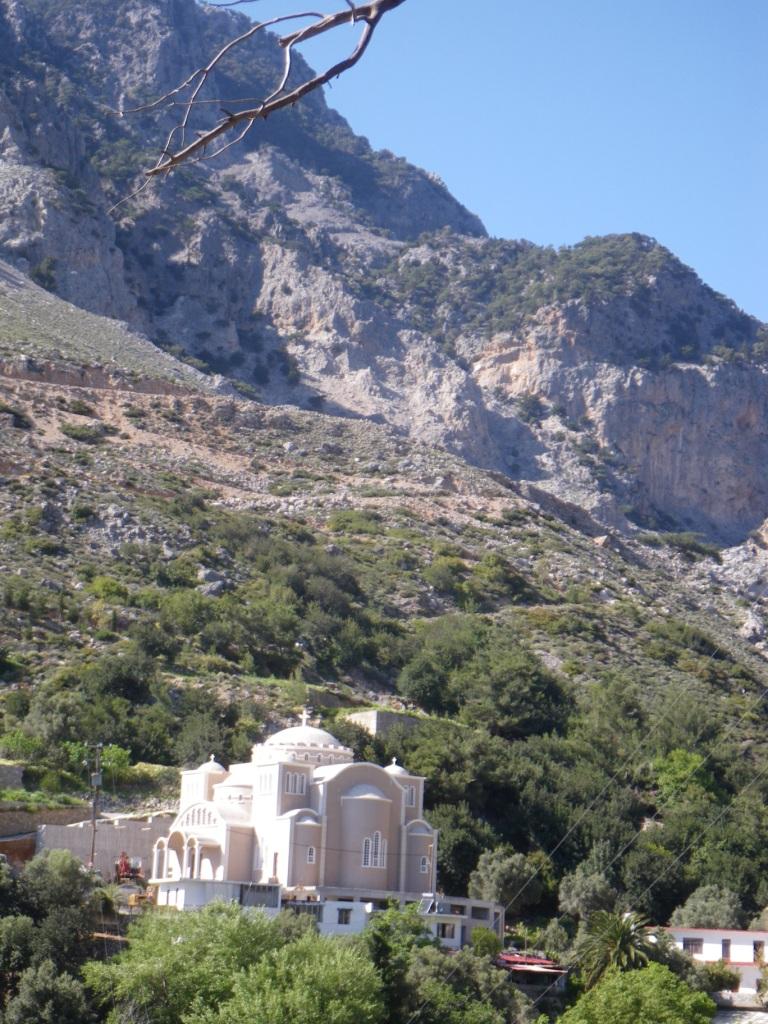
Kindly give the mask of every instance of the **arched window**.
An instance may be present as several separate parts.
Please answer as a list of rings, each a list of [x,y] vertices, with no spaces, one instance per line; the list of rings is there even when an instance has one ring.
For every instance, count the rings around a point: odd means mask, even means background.
[[[314,864],[316,859],[316,851],[314,846],[309,846],[307,849],[307,864]]]
[[[362,866],[374,868],[386,868],[387,840],[383,838],[380,831],[375,831],[371,837],[366,837],[363,842],[363,849]]]
[[[298,774],[298,784],[297,791],[299,795],[304,795],[306,791],[306,776],[303,774]]]
[[[429,862],[427,856],[421,856],[419,864],[419,869],[421,874],[427,874],[429,870]]]
[[[408,785],[406,791],[406,802],[407,806],[412,807],[416,806],[416,789],[414,785]]]

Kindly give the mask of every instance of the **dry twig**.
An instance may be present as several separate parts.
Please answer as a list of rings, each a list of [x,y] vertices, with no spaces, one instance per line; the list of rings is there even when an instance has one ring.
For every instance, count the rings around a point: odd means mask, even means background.
[[[135,113],[156,110],[162,107],[181,107],[181,117],[171,130],[157,162],[145,172],[148,178],[165,175],[184,162],[213,158],[244,138],[255,122],[267,118],[271,113],[293,104],[351,68],[362,58],[381,19],[406,0],[373,0],[367,3],[356,3],[351,0],[344,0],[345,9],[329,15],[308,11],[275,17],[255,24],[236,38],[229,40],[204,67],[197,69],[175,88],[152,102],[122,113]],[[283,75],[274,90],[254,106],[240,111],[222,110],[223,118],[211,128],[196,132],[193,140],[188,138],[192,113],[197,105],[222,101],[202,98],[201,94],[214,71],[227,55],[262,31],[285,22],[312,19],[309,24],[279,38],[278,42],[284,53]],[[353,52],[326,70],[290,88],[288,84],[293,65],[293,51],[296,46],[320,35],[350,24],[361,24],[361,32]],[[229,134],[234,133],[227,141],[211,150],[211,146]],[[234,6],[246,0],[232,0],[216,6]]]

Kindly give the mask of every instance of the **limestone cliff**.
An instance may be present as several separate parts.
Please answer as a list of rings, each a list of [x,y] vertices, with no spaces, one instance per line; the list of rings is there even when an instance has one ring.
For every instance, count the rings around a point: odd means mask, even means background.
[[[161,186],[113,208],[131,192],[171,122],[172,111],[121,117],[114,112],[168,89],[247,23],[241,15],[180,0],[118,0],[114,3],[0,0],[0,256],[44,287],[85,310],[126,321],[157,345],[200,368],[235,379],[240,389],[268,403],[291,403],[377,421],[580,505],[598,520],[629,531],[631,524],[700,530],[726,542],[741,539],[768,515],[768,488],[764,481],[767,402],[764,328],[710,289],[654,240],[635,235],[590,240],[562,251],[486,238],[483,227],[434,177],[370,146],[317,96],[254,129],[246,142],[216,161],[183,168]],[[274,79],[280,58],[273,40],[265,35],[220,71],[215,90],[220,96],[256,94]]]

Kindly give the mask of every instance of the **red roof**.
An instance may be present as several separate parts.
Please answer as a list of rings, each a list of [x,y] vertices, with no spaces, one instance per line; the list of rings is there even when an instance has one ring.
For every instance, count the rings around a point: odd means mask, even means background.
[[[517,953],[503,953],[498,954],[497,962],[500,966],[517,971],[531,969],[539,972],[566,973],[566,969],[549,959]]]

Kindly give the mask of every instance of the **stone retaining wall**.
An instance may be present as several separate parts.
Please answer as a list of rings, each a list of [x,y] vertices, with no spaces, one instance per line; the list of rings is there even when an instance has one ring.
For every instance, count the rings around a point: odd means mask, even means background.
[[[0,808],[0,837],[17,835],[35,832],[39,825],[50,823],[62,825],[83,820],[89,813],[87,805],[47,810],[26,811],[22,805],[12,805]]]

